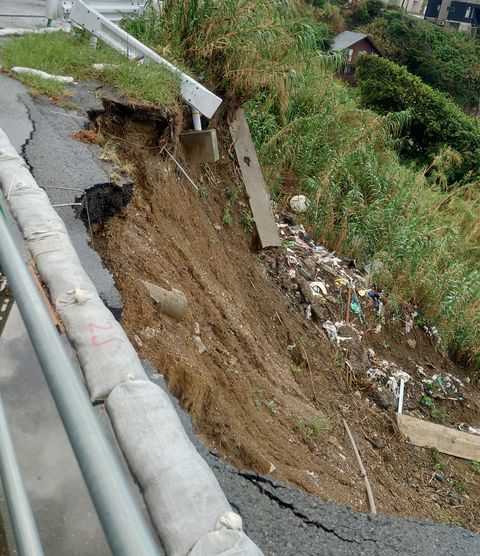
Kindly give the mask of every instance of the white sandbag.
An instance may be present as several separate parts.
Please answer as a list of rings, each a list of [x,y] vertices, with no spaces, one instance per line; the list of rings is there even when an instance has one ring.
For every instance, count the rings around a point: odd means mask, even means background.
[[[21,158],[10,144],[4,132],[0,130],[0,183],[9,203],[12,212],[18,222],[41,277],[47,286],[54,304],[65,327],[66,334],[76,349],[92,402],[104,400],[112,389],[128,376],[146,380],[146,375],[135,351],[122,328],[102,302],[94,285],[82,267],[77,254],[71,243],[64,223],[51,205],[47,195],[36,183]],[[74,292],[85,292],[80,297]]]
[[[77,353],[79,361],[84,373],[86,384],[93,402],[102,401],[110,391],[128,377],[144,380],[148,380],[136,353],[125,333],[113,316],[92,291],[78,289],[69,292],[57,300],[57,308],[59,316]]]
[[[217,554],[255,556],[262,554],[241,530],[241,519],[233,513],[214,475],[187,437],[176,412],[167,395],[161,388],[149,382],[136,353],[121,327],[101,301],[93,284],[83,269],[62,221],[13,148],[4,132],[0,129],[0,183],[37,265],[40,275],[47,285],[67,334],[74,347],[83,370],[91,398],[95,401],[107,398],[107,409],[121,448],[131,469],[143,491],[146,504],[169,556],[204,556]]]
[[[66,292],[76,288],[95,290],[93,283],[83,269],[77,254],[71,243],[69,236],[63,221],[52,207],[46,193],[36,183],[29,172],[25,167],[17,167],[16,172],[13,167],[16,161],[12,159],[8,162],[3,163],[0,157],[2,165],[2,183],[5,175],[5,183],[9,185],[6,192],[12,213],[21,225],[23,235],[40,273],[49,290],[52,301],[56,306],[56,299]],[[10,172],[6,171],[5,166],[11,166]]]
[[[63,27],[54,27],[32,28],[6,28],[0,29],[0,37],[11,36],[22,36],[28,34],[44,34],[53,33],[61,31],[68,33],[70,32],[70,27],[65,26]]]
[[[203,537],[198,541],[190,552],[188,556],[261,556],[262,552],[258,548],[245,534],[242,530],[242,521],[240,516],[232,512],[228,512],[222,516],[217,524],[216,530],[209,533]]]
[[[167,394],[158,386],[150,382],[128,380],[115,388],[107,398],[106,408],[115,431],[116,437],[134,475],[142,490],[153,522],[157,529],[168,556],[186,556],[200,539],[216,529],[220,518],[228,512],[233,513],[230,506],[213,473],[191,443]]]

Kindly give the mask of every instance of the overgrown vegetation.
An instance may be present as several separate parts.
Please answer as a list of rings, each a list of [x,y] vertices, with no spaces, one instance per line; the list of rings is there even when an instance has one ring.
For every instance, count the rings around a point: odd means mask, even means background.
[[[346,22],[347,29],[355,29],[360,26],[363,26],[382,16],[386,11],[387,4],[382,0],[361,0],[358,2],[353,3],[345,2],[339,2],[342,6],[342,12],[344,15]]]
[[[464,114],[460,108],[441,93],[434,90],[404,68],[384,58],[364,55],[358,58],[356,75],[362,101],[366,106],[381,114],[387,114],[398,111],[409,110],[410,120],[406,133],[402,134],[406,139],[402,146],[402,151],[410,157],[428,165],[434,162],[435,157],[441,157],[444,173],[449,181],[457,181],[472,173],[475,178],[478,173],[480,157],[480,128],[477,121]],[[436,161],[437,169],[441,159]]]
[[[431,186],[423,171],[418,172],[402,163],[395,151],[397,146],[396,135],[409,119],[404,115],[378,116],[360,109],[346,87],[324,70],[318,68],[307,75],[297,77],[290,91],[289,100],[283,114],[276,99],[266,92],[253,99],[246,105],[250,123],[261,158],[278,193],[282,194],[283,184],[295,181],[312,199],[309,220],[317,238],[335,249],[364,262],[375,259],[383,262],[379,283],[389,291],[391,302],[401,303],[410,300],[418,304],[427,319],[438,326],[447,345],[453,354],[467,354],[478,363],[480,326],[479,313],[480,297],[477,241],[479,237],[478,217],[480,208],[476,184],[466,184],[460,189],[447,193]]]
[[[165,0],[164,13],[169,17],[159,16],[151,9],[143,18],[127,21],[124,26],[129,31],[181,66],[188,66],[208,83],[212,85],[225,96],[234,94],[237,100],[246,98],[266,87],[280,95],[285,94],[290,81],[314,59],[324,59],[320,51],[328,45],[329,30],[326,24],[314,18],[314,9],[299,0]]]
[[[442,28],[425,21],[405,15],[402,11],[381,9],[370,21],[365,30],[373,39],[384,55],[391,60],[407,67],[409,71],[418,76],[427,84],[450,95],[461,106],[468,109],[477,108],[480,96],[480,45],[477,39],[466,32],[446,32]],[[372,3],[380,0],[366,0],[366,8]]]
[[[101,43],[95,51],[90,47],[87,35],[81,32],[72,32],[71,34],[57,33],[45,35],[27,35],[6,41],[0,50],[1,64],[8,69],[15,66],[22,66],[41,70],[58,75],[71,75],[77,79],[98,78],[116,88],[118,92],[134,99],[153,103],[161,106],[167,110],[176,106],[178,98],[179,82],[176,76],[158,65],[140,64],[128,60]],[[15,76],[37,91],[57,98],[64,93],[65,87],[62,83],[24,74]],[[95,63],[110,64],[101,72],[95,71],[91,65]]]

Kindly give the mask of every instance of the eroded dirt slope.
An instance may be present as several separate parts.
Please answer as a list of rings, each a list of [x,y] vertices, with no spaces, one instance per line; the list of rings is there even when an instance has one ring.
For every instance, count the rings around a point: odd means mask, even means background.
[[[331,343],[322,327],[322,319],[307,320],[301,291],[280,277],[285,258],[284,249],[260,254],[255,249],[255,238],[239,222],[248,207],[227,135],[221,136],[222,158],[217,164],[194,168],[185,164],[179,151],[176,155],[202,190],[199,195],[160,148],[164,143],[175,152],[174,135],[163,118],[125,112],[111,105],[95,124],[99,137],[116,142],[122,160],[135,163],[133,196],[127,206],[105,224],[96,226],[95,244],[112,273],[125,301],[122,323],[141,356],[149,359],[165,377],[172,392],[178,397],[208,446],[240,467],[271,474],[326,499],[364,511],[368,510],[364,485],[342,425],[343,417],[349,422],[367,468],[379,511],[463,524],[477,531],[480,514],[480,481],[467,462],[439,456],[405,443],[394,425],[392,400],[379,399],[375,386],[366,380],[366,349],[372,347],[379,359],[387,359],[422,380],[417,368],[459,372],[437,353],[435,342],[420,329],[414,329],[415,349],[410,348],[400,326],[386,323],[380,334],[374,334],[375,316],[373,308],[366,316],[361,351],[357,357],[351,347],[352,372],[345,362],[345,352]],[[183,291],[188,299],[187,317],[179,324],[155,312],[141,279]],[[465,383],[468,404],[451,403],[450,413],[473,424],[478,415],[476,388]],[[341,304],[328,311],[323,317],[341,321],[344,309]],[[418,408],[418,393],[412,390],[406,398],[406,407]],[[233,220],[227,225],[226,207]],[[171,125],[178,131],[179,119]],[[201,343],[193,337],[199,333]]]

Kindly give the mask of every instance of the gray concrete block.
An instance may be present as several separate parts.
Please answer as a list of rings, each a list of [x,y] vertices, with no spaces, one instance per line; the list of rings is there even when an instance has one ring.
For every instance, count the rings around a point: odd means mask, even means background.
[[[180,141],[182,145],[185,158],[186,158],[187,162],[196,164],[208,162],[215,162],[219,159],[219,155],[217,135],[215,129],[206,129],[208,130],[191,131],[185,132],[180,135]]]

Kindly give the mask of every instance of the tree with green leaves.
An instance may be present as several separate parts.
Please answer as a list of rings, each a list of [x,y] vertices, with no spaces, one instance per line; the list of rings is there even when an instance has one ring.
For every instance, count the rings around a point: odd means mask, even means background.
[[[460,153],[462,160],[458,167],[453,170],[449,182],[468,176],[478,175],[480,159],[480,127],[477,121],[469,117],[453,102],[442,93],[433,89],[416,76],[412,75],[407,69],[379,56],[362,56],[358,58],[356,75],[361,99],[365,106],[383,114],[408,110],[411,118],[410,124],[405,132],[404,154],[427,164],[444,148],[449,147]]]
[[[463,32],[448,32],[432,23],[407,16],[402,11],[382,11],[381,16],[376,18],[364,29],[373,39],[384,55],[391,60],[407,67],[410,72],[418,76],[427,84],[450,95],[461,107],[467,110],[477,109],[480,98],[480,44],[475,37]]]

